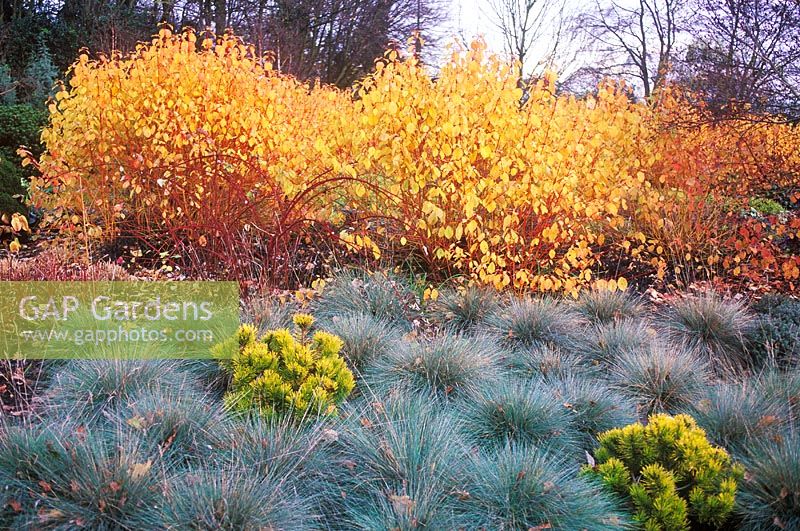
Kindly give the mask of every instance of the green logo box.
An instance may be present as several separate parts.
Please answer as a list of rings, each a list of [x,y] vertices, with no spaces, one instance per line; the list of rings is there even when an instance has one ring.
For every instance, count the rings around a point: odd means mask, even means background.
[[[168,358],[195,359],[211,358],[210,347],[234,335],[240,323],[239,310],[239,285],[235,282],[197,281],[110,281],[102,282],[0,282],[0,351],[6,359],[160,359]]]

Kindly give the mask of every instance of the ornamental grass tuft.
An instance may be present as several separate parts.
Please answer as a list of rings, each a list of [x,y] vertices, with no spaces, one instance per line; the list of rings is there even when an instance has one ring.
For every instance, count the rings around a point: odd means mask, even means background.
[[[365,384],[374,392],[382,395],[400,389],[413,393],[442,398],[450,398],[474,391],[486,383],[496,381],[500,376],[500,363],[501,351],[491,339],[484,337],[468,337],[445,333],[419,341],[407,343],[377,359],[370,365],[364,375]]]
[[[663,328],[669,340],[673,343],[695,351],[706,358],[713,369],[721,373],[737,372],[752,366],[753,362],[748,350],[748,339],[756,329],[756,321],[743,302],[730,299],[724,299],[711,291],[700,295],[678,298],[671,303],[663,314]]]

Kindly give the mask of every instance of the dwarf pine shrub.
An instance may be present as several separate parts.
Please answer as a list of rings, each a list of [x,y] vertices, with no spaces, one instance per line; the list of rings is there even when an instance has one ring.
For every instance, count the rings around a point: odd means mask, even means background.
[[[583,471],[586,475],[598,478],[611,490],[626,498],[634,509],[634,519],[648,530],[687,531],[695,526],[705,526],[720,530],[734,511],[737,484],[743,479],[744,469],[734,462],[726,451],[711,444],[692,418],[686,415],[671,416],[660,414],[650,417],[647,426],[637,423],[607,431],[599,436],[599,447],[595,452],[596,464],[584,466]]]
[[[295,334],[287,329],[272,330],[257,339],[254,326],[243,325],[236,335],[214,347],[213,354],[224,359],[233,349],[231,363],[225,363],[231,374],[231,383],[224,399],[227,409],[243,412],[254,411],[266,416],[292,414],[302,417],[308,415],[328,415],[336,413],[336,406],[346,398],[355,386],[355,380],[340,353],[343,344],[341,339],[327,332],[317,331],[310,337],[309,330],[313,323],[313,317],[307,314],[298,314],[294,316]]]

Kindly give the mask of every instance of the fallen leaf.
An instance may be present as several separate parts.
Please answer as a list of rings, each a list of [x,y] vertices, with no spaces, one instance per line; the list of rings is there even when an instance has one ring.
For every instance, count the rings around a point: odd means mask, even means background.
[[[144,417],[140,416],[136,416],[128,419],[126,422],[129,426],[140,430],[145,428],[145,421]]]
[[[148,462],[134,464],[130,472],[132,478],[135,480],[139,479],[147,474],[151,468],[152,464],[151,460],[146,461]]]

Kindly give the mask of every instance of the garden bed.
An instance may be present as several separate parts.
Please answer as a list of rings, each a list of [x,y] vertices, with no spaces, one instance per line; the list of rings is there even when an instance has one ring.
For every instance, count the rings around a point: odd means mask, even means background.
[[[407,281],[390,274],[341,274],[308,300],[249,299],[242,314],[259,332],[294,327],[292,317],[302,310],[316,317],[311,330],[325,330],[341,338],[343,358],[354,377],[355,390],[332,411],[232,407],[230,365],[211,360],[169,361],[72,360],[44,362],[36,406],[15,417],[4,415],[0,440],[1,527],[168,529],[620,529],[636,525],[637,507],[585,471],[595,463],[599,434],[663,413],[691,415],[713,445],[723,448],[743,471],[737,483],[734,508],[719,526],[725,529],[796,529],[800,524],[800,441],[796,431],[800,400],[796,323],[800,302],[786,297],[753,307],[711,293],[674,297],[658,304],[618,292],[587,291],[579,299],[509,298],[489,289],[443,287],[436,300],[422,300]],[[690,503],[688,522],[697,530],[696,516]]]

